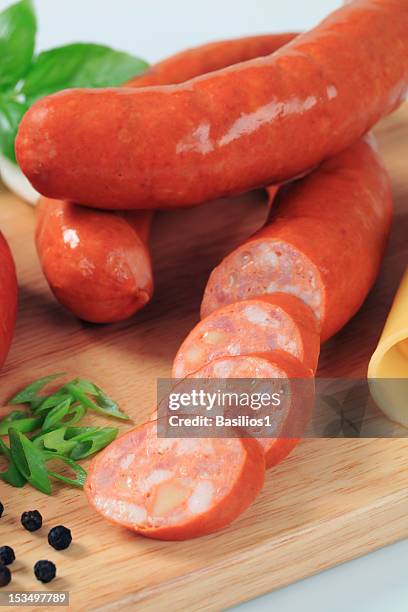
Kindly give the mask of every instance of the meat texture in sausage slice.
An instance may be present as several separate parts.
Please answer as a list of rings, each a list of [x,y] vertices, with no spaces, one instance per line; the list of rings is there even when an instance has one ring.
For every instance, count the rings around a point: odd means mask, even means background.
[[[147,242],[152,215],[151,211],[139,211],[118,214],[87,209],[64,201],[42,199],[37,209],[36,244],[44,274],[58,301],[81,319],[95,323],[110,323],[128,318],[149,302],[153,292],[153,276],[151,260]]]
[[[280,396],[280,404],[274,408],[261,409],[259,413],[253,413],[252,416],[263,417],[268,414],[271,419],[272,427],[263,426],[262,431],[262,437],[257,438],[265,453],[265,461],[267,469],[275,466],[286,458],[299,442],[301,436],[305,431],[313,413],[314,403],[314,381],[313,372],[305,367],[298,359],[282,351],[274,351],[268,354],[249,355],[230,357],[222,357],[212,361],[191,376],[197,379],[247,379],[251,381],[255,379],[267,379],[267,386],[262,386],[262,381],[258,381],[256,386],[250,385],[250,394],[266,392],[270,395],[276,387]],[[233,392],[238,387],[236,380],[228,391]],[[274,437],[266,436],[273,433]]]
[[[218,357],[246,355],[257,353],[267,353],[276,349],[285,351],[298,359],[312,372],[316,371],[320,348],[320,340],[317,320],[311,309],[296,297],[282,293],[277,293],[267,296],[256,297],[228,305],[214,312],[197,324],[182,344],[174,360],[173,369],[174,378],[181,379],[195,372]]]
[[[43,199],[38,209],[36,239],[37,249],[44,274],[52,291],[60,303],[81,319],[96,323],[110,323],[131,317],[151,299],[154,285],[152,268],[148,246],[149,230],[152,218],[152,211],[135,211],[111,213],[97,211],[60,200]],[[195,76],[255,57],[270,54],[292,39],[297,35],[288,33],[243,38],[212,43],[181,52],[159,63],[146,73],[133,79],[127,86],[140,88],[149,85],[179,83]]]
[[[9,351],[11,344],[15,327],[17,308],[17,282],[15,266],[11,252],[5,239],[0,232],[0,368],[3,366]]]
[[[157,422],[148,422],[117,440],[95,458],[91,465],[85,485],[85,491],[89,501],[105,518],[147,537],[165,540],[182,540],[206,535],[226,527],[242,513],[255,499],[263,486],[265,465],[262,448],[254,439],[240,439],[233,436],[227,439],[174,439],[157,437]]]
[[[405,99],[408,83],[408,4],[406,0],[356,0],[335,12],[309,33],[301,35],[274,54],[206,75],[179,85],[138,89],[70,90],[44,98],[33,105],[21,122],[16,144],[17,159],[23,171],[38,191],[49,197],[66,199],[101,208],[171,208],[196,205],[206,201],[293,179],[348,147]]]
[[[320,323],[323,342],[340,330],[359,309],[377,277],[388,238],[392,219],[392,195],[389,177],[376,152],[374,143],[371,139],[360,141],[344,152],[324,163],[310,175],[282,189],[274,201],[270,217],[264,228],[226,257],[210,276],[202,302],[201,315],[205,317],[227,304],[257,296],[281,291],[296,296],[311,308]]]

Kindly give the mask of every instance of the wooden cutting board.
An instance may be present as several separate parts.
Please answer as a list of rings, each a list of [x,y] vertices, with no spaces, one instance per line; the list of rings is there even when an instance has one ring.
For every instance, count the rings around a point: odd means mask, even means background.
[[[54,495],[49,498],[28,487],[18,491],[0,482],[0,497],[7,510],[0,522],[1,544],[14,546],[18,558],[14,565],[12,590],[35,590],[41,586],[33,577],[32,566],[39,559],[49,558],[57,563],[59,577],[48,588],[69,591],[73,610],[220,610],[408,536],[408,439],[363,440],[306,440],[286,462],[269,472],[263,494],[244,516],[226,531],[198,540],[181,543],[152,542],[104,522],[89,508],[81,492],[56,485]],[[138,423],[144,419],[154,405],[157,377],[167,377],[177,347],[198,318],[200,298],[210,270],[232,247],[261,224],[266,212],[261,192],[230,201],[219,201],[195,210],[157,214],[153,242],[158,291],[152,304],[132,320],[115,326],[92,326],[77,321],[54,301],[42,276],[33,246],[34,210],[3,190],[0,195],[0,226],[9,240],[17,262],[20,290],[20,308],[14,344],[6,366],[0,377],[0,403],[32,379],[58,370],[99,382]],[[365,376],[368,361],[377,341],[408,256],[408,107],[383,123],[377,131],[394,186],[396,214],[392,237],[379,281],[360,313],[340,334],[323,348],[319,376]],[[46,542],[47,529],[62,522],[73,530],[74,543],[67,552],[55,552]],[[36,508],[41,511],[46,521],[42,531],[31,535],[19,526],[19,517],[24,510]]]

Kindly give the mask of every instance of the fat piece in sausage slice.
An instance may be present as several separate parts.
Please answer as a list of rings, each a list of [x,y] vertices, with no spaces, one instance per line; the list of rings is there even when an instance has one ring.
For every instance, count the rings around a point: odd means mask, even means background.
[[[228,305],[214,312],[197,324],[180,347],[173,364],[173,377],[179,379],[184,378],[219,357],[246,355],[257,353],[267,353],[277,349],[285,351],[298,359],[312,372],[316,371],[320,348],[320,340],[317,320],[310,308],[297,298],[283,293],[276,293],[268,296],[256,297]]]
[[[299,442],[301,436],[306,429],[312,415],[314,406],[314,380],[312,371],[308,369],[297,359],[282,351],[275,351],[268,354],[250,355],[234,357],[222,357],[214,360],[195,373],[191,377],[199,379],[247,379],[251,381],[255,379],[267,379],[268,387],[262,387],[262,381],[257,381],[257,386],[250,384],[251,393],[261,393],[267,390],[269,395],[276,385],[280,398],[280,405],[252,414],[256,416],[269,414],[271,419],[273,432],[277,437],[265,437],[268,433],[268,426],[263,428],[262,437],[257,438],[265,453],[265,461],[267,469],[275,466],[286,458]],[[234,392],[234,385],[227,390]]]
[[[17,283],[15,266],[11,252],[5,239],[0,232],[0,368],[3,366],[9,351],[13,336],[15,326],[17,309]]]
[[[99,208],[172,208],[195,205],[211,200],[290,180],[314,168],[324,160],[346,149],[404,101],[408,85],[408,0],[356,0],[335,12],[310,32],[302,35],[272,55],[256,59],[173,86],[96,90],[68,90],[42,99],[32,106],[21,122],[16,144],[17,159],[23,171],[36,189],[45,196],[70,200]]]
[[[165,540],[182,540],[206,535],[226,527],[242,513],[255,499],[263,486],[265,465],[262,448],[254,439],[240,439],[233,436],[227,439],[179,439],[157,438],[157,422],[148,422],[117,440],[95,458],[91,465],[85,486],[85,491],[89,501],[99,513],[111,521],[147,537]]]
[[[205,317],[225,305],[253,296],[264,295],[279,291],[295,295],[311,308],[321,325],[322,343],[340,330],[359,309],[377,277],[388,238],[392,219],[392,195],[389,177],[376,152],[373,139],[359,141],[345,152],[325,162],[312,174],[282,189],[273,203],[270,218],[264,228],[225,258],[210,276],[202,302],[201,315]]]

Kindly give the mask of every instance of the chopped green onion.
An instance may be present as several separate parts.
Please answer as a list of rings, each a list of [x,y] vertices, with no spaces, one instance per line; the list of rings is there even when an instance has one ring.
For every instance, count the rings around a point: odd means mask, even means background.
[[[9,431],[10,447],[11,456],[18,470],[31,485],[46,494],[51,494],[51,486],[45,464],[44,458],[42,452],[26,436],[15,429],[11,428]]]
[[[63,420],[63,419],[69,412],[72,399],[68,398],[57,405],[48,412],[42,425],[42,430],[44,431],[49,430],[53,428]]]
[[[118,428],[101,428],[99,431],[93,432],[74,438],[77,442],[76,446],[72,450],[69,455],[71,459],[78,460],[88,457],[98,452],[110,444],[114,440],[115,440],[118,434]]]
[[[18,431],[25,433],[33,432],[41,426],[42,418],[34,417],[29,417],[24,413],[23,417],[16,415],[20,411],[16,411],[11,413],[0,422],[0,436],[8,435],[7,434],[11,426]]]
[[[28,404],[38,399],[38,392],[42,390],[44,387],[57,378],[63,376],[63,373],[56,374],[41,378],[35,381],[26,387],[20,392],[11,399],[8,403],[12,405],[23,404]]]
[[[26,480],[22,474],[19,471],[17,467],[12,458],[10,450],[1,439],[0,442],[0,454],[4,455],[8,459],[9,463],[8,468],[5,472],[0,473],[0,478],[7,483],[17,488],[22,488],[26,484]]]
[[[66,434],[68,428],[64,427],[37,436],[32,440],[33,444],[42,450],[47,450],[62,455],[66,455],[77,445],[77,441],[68,440]]]
[[[94,403],[78,386],[77,388],[75,381],[65,384],[65,389],[80,403],[90,409],[100,414],[107,416],[118,418],[122,420],[129,420],[129,417],[120,410],[117,403],[110,398],[101,390],[95,386],[94,386],[98,404]]]
[[[48,474],[54,478],[59,480],[67,484],[80,488],[82,488],[85,482],[87,475],[86,471],[79,465],[71,459],[66,457],[52,452],[44,451],[43,454],[45,461],[58,460],[69,466],[75,473],[76,477],[75,479],[70,478],[63,475],[47,469]]]

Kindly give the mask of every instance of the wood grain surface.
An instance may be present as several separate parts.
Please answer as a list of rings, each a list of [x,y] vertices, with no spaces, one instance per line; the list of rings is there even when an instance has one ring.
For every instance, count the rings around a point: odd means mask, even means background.
[[[42,589],[31,571],[36,560],[49,558],[58,564],[58,577],[48,589],[69,591],[73,610],[220,610],[408,536],[408,439],[334,440],[305,440],[290,458],[268,474],[263,494],[244,516],[224,532],[198,540],[179,543],[149,541],[106,523],[88,507],[82,492],[55,485],[55,494],[49,498],[28,487],[18,491],[0,482],[0,498],[7,509],[0,523],[1,543],[14,546],[16,553],[11,591]],[[198,318],[200,298],[211,268],[236,244],[260,225],[267,211],[261,191],[230,201],[219,201],[194,210],[157,214],[152,240],[158,289],[152,303],[131,321],[113,326],[93,326],[79,322],[55,302],[41,274],[33,243],[34,210],[3,190],[0,194],[0,227],[8,239],[16,258],[20,289],[20,308],[14,344],[5,368],[0,376],[0,404],[24,384],[46,373],[63,371],[99,382],[138,423],[148,415],[154,405],[157,377],[169,376],[172,359],[178,346]],[[377,128],[381,148],[393,179],[396,213],[391,240],[379,280],[360,313],[339,335],[323,347],[319,376],[364,376],[408,257],[408,108],[404,108]],[[74,544],[67,552],[56,552],[47,545],[46,536],[49,527],[62,523],[73,529]],[[46,521],[41,531],[31,535],[18,525],[22,511],[36,508],[41,511]]]

